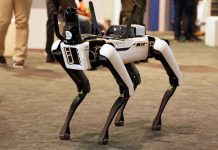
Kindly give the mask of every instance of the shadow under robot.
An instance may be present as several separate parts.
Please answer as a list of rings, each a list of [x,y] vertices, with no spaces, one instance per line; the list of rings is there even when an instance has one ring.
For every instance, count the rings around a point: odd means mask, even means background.
[[[156,37],[145,35],[145,27],[143,26],[131,24],[136,7],[134,6],[127,26],[121,25],[110,26],[106,34],[101,33],[97,24],[97,23],[92,2],[89,2],[90,9],[92,16],[94,34],[80,34],[78,16],[75,8],[67,8],[64,15],[66,24],[65,29],[65,38],[60,34],[58,26],[57,15],[54,13],[54,20],[56,36],[60,39],[55,42],[52,47],[52,52],[55,58],[75,83],[77,87],[78,93],[70,107],[67,117],[59,136],[61,140],[70,140],[70,129],[69,124],[76,109],[90,91],[90,86],[89,81],[83,71],[89,69],[97,69],[97,67],[102,66],[107,67],[111,72],[119,86],[120,95],[113,105],[107,119],[104,127],[99,136],[98,141],[99,144],[107,144],[109,139],[109,135],[108,131],[110,125],[115,116],[115,126],[124,126],[124,116],[123,112],[129,98],[133,95],[134,91],[141,81],[140,75],[134,63],[136,61],[140,61],[149,58],[154,58],[160,61],[165,69],[169,77],[170,87],[165,93],[162,99],[159,110],[153,122],[152,127],[153,130],[161,130],[161,115],[168,101],[175,91],[177,86],[181,84],[182,80],[182,76],[179,68],[176,62],[168,42],[167,40],[163,40]]]

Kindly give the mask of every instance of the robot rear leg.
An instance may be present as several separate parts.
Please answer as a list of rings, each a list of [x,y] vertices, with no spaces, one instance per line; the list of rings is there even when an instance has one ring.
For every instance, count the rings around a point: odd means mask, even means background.
[[[167,41],[157,39],[151,43],[154,43],[150,45],[151,51],[151,56],[160,61],[165,69],[168,76],[169,76],[170,88],[166,90],[166,91],[163,97],[157,114],[153,122],[152,126],[152,130],[160,130],[162,125],[161,118],[163,112],[169,100],[174,93],[178,85],[180,85],[182,81],[181,73],[179,68],[176,62],[173,54],[171,50]],[[150,39],[152,39],[151,37]]]
[[[136,64],[131,63],[130,64],[126,64],[125,66],[127,70],[134,85],[134,91],[137,87],[141,82],[141,78],[139,73],[135,65]],[[121,107],[118,112],[115,119],[115,125],[118,126],[123,126],[124,124],[124,110],[126,105],[128,101],[128,99]]]

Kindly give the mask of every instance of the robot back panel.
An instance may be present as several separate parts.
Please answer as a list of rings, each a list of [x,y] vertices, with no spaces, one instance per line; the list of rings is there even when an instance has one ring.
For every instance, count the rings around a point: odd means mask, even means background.
[[[138,61],[146,59],[148,56],[148,38],[145,36],[141,37],[129,38],[128,39],[122,40],[115,40],[111,39],[106,41],[108,43],[112,44],[118,52],[121,58],[125,64],[135,62],[133,61]]]

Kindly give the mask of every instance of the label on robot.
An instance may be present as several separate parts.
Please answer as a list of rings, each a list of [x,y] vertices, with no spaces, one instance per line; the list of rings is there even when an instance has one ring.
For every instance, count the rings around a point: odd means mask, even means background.
[[[69,41],[72,37],[72,33],[69,31],[65,31],[67,41],[68,39]]]

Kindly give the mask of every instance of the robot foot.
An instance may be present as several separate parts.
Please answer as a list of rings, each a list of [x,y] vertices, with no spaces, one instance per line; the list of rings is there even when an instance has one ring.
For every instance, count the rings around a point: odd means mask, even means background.
[[[124,121],[120,120],[118,121],[117,119],[115,122],[115,126],[120,127],[124,126]]]
[[[60,140],[70,140],[70,134],[66,133],[62,134],[59,135]]]
[[[101,145],[107,145],[109,142],[109,138],[107,137],[108,138],[104,137],[106,138],[99,138],[98,140],[98,144]]]
[[[152,125],[152,130],[157,131],[161,130],[161,125]]]
[[[59,136],[60,140],[70,140],[70,130],[68,126],[66,130],[64,127],[63,127],[61,131]]]
[[[155,119],[152,125],[152,130],[158,131],[161,130],[161,120],[157,121],[155,120],[157,119]]]

